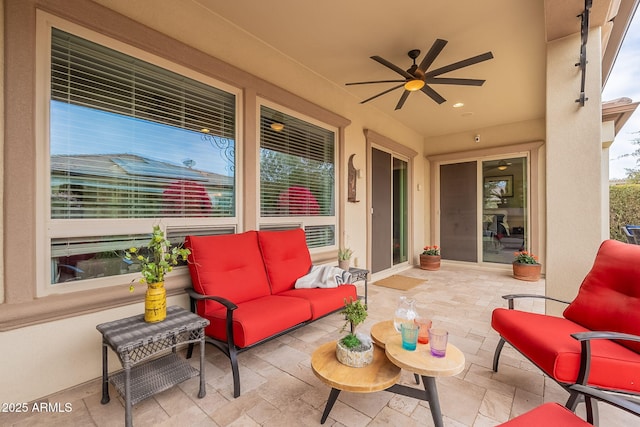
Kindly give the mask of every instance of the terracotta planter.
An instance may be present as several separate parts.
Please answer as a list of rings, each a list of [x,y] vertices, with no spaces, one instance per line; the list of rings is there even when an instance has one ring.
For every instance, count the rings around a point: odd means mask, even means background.
[[[513,277],[519,280],[528,281],[537,281],[540,279],[541,271],[541,264],[525,264],[521,263],[513,262]]]
[[[420,268],[426,270],[430,270],[432,271],[439,270],[440,267],[441,257],[440,255],[428,255],[420,254]]]
[[[341,269],[348,271],[350,266],[350,260],[339,260],[338,263],[338,267]]]
[[[161,283],[148,284],[147,290],[145,296],[145,311],[144,318],[145,322],[152,323],[161,321],[166,318],[166,290],[162,281]]]

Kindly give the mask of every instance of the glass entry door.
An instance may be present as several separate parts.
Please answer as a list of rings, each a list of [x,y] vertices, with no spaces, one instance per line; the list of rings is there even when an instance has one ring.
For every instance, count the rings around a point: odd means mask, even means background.
[[[513,260],[513,253],[527,247],[527,215],[528,211],[527,184],[527,162],[525,157],[482,161],[483,188],[482,195],[482,258],[483,262],[505,263],[510,264]]]
[[[408,214],[408,162],[398,158],[388,152],[372,148],[372,195],[372,227],[371,250],[371,272],[374,273],[388,269],[398,264],[408,261],[408,237],[409,233]]]
[[[463,162],[440,165],[439,172],[440,243],[443,259],[470,262],[484,262],[510,264],[513,260],[513,252],[526,248],[528,232],[528,157],[513,157]]]

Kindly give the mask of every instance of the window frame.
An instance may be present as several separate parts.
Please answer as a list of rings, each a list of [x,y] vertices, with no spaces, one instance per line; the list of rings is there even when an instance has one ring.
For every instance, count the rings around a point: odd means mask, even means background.
[[[175,229],[232,228],[237,231],[240,227],[243,207],[242,198],[243,165],[241,161],[243,146],[242,140],[243,104],[242,90],[238,88],[184,66],[63,19],[38,10],[36,16],[36,103],[40,104],[36,110],[36,214],[38,219],[36,227],[37,244],[35,265],[51,265],[51,240],[55,238],[128,234],[147,235],[156,223],[167,233]],[[235,215],[228,217],[186,218],[173,217],[105,219],[51,219],[50,178],[50,124],[51,82],[51,35],[53,27],[142,60],[164,69],[184,76],[204,84],[230,93],[235,96],[235,170],[234,179]],[[36,273],[36,296],[40,297],[55,294],[60,294],[127,284],[140,276],[136,273],[51,284],[52,273],[52,268],[37,268]],[[187,268],[176,268],[174,276],[188,276]]]
[[[315,254],[338,249],[340,242],[339,214],[340,210],[339,189],[341,170],[339,161],[340,157],[340,129],[337,127],[265,99],[258,98],[256,107],[256,154],[257,158],[256,185],[257,190],[256,213],[259,222],[258,226],[260,229],[303,228],[315,226],[325,226],[329,225],[334,227],[334,244],[320,247],[309,248],[310,254]],[[261,203],[260,155],[261,145],[261,106],[272,109],[326,130],[332,132],[334,136],[334,143],[333,161],[334,169],[333,198],[333,215],[297,216],[262,216]]]

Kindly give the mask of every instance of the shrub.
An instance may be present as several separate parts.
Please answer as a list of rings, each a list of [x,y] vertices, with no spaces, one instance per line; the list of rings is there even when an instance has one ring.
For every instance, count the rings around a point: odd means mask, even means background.
[[[629,224],[640,225],[640,184],[628,184],[626,185],[615,185],[609,187],[610,193],[610,238],[621,241],[628,242],[621,229],[621,227]]]

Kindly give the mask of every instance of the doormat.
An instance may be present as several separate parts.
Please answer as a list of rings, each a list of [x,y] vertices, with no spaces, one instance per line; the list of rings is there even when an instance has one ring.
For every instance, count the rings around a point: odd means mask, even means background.
[[[422,279],[405,276],[395,275],[379,280],[375,281],[373,284],[380,286],[401,290],[409,290],[413,288],[422,283],[426,282],[426,279]]]

